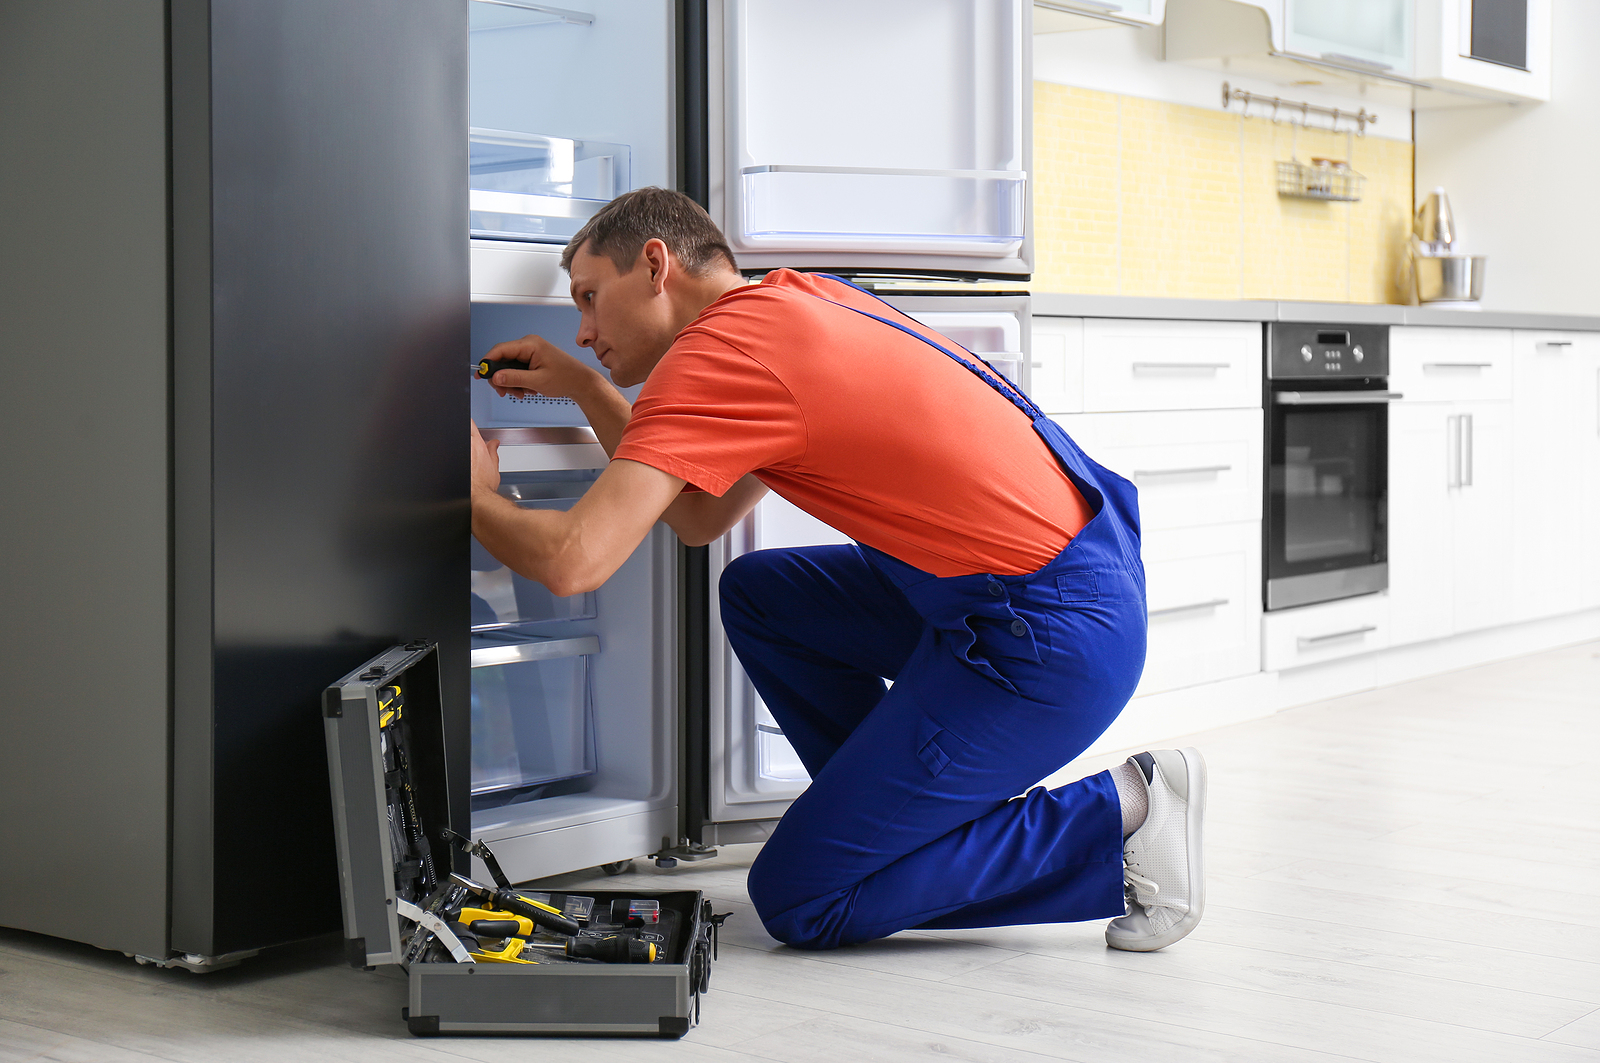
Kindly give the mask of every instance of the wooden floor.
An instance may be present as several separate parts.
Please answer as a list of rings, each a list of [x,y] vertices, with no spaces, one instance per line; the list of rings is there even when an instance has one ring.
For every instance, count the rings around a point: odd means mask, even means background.
[[[914,933],[827,954],[791,952],[765,936],[744,894],[751,847],[728,848],[716,861],[606,881],[705,889],[729,919],[701,1026],[679,1042],[408,1037],[399,1017],[405,983],[394,969],[365,975],[342,966],[336,943],[294,947],[206,977],[139,967],[121,956],[24,933],[0,930],[0,1060],[245,1062],[249,1061],[752,1060],[1195,1061],[1600,1061],[1600,643],[1592,643],[1309,706],[1184,740],[1202,747],[1213,770],[1208,842],[1210,906],[1193,936],[1158,955],[1107,951],[1098,924]],[[592,880],[565,875],[564,888]]]

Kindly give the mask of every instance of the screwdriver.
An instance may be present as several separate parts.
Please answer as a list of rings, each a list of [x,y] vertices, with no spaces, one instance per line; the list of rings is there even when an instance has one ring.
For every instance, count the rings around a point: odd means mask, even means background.
[[[592,959],[607,963],[625,963],[634,964],[654,962],[658,955],[657,945],[630,936],[612,935],[598,940],[579,938],[569,940],[563,943],[549,943],[531,942],[529,947],[563,952],[568,957],[582,959]]]
[[[453,882],[466,888],[469,893],[489,900],[501,911],[528,918],[536,925],[566,936],[576,936],[581,930],[579,924],[567,918],[558,910],[550,906],[522,898],[511,890],[490,887],[453,872],[450,877]]]
[[[490,379],[498,370],[505,369],[523,371],[528,370],[529,362],[506,360],[491,360],[485,357],[472,367],[477,378],[484,379]]]

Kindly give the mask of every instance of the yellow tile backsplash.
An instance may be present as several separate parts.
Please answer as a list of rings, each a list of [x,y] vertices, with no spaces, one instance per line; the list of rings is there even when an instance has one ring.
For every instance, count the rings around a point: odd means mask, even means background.
[[[1411,216],[1413,150],[1411,142],[1300,128],[1232,113],[1038,82],[1034,99],[1035,251],[1034,291],[1228,299],[1265,299],[1380,303],[1401,301],[1393,283]],[[1275,163],[1292,158],[1344,158],[1366,178],[1361,201],[1348,204],[1278,196]]]

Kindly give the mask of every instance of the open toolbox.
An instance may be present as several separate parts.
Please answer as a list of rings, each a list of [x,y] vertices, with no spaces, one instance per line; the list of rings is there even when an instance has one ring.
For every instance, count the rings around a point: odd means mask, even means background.
[[[550,894],[518,890],[507,882],[489,848],[452,829],[447,812],[448,777],[437,651],[432,643],[416,642],[390,649],[326,689],[323,706],[348,958],[354,967],[400,964],[408,973],[409,1003],[402,1015],[414,1035],[446,1033],[681,1036],[699,1021],[700,994],[707,990],[720,920],[699,891],[590,891]],[[480,858],[494,882],[484,883],[470,877],[470,855]]]

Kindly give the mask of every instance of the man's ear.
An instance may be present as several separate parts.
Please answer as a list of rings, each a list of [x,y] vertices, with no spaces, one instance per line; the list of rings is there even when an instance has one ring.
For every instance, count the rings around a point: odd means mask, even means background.
[[[649,270],[649,277],[656,294],[663,294],[668,279],[675,265],[668,249],[664,242],[658,238],[652,238],[646,242],[641,252],[644,261]]]

